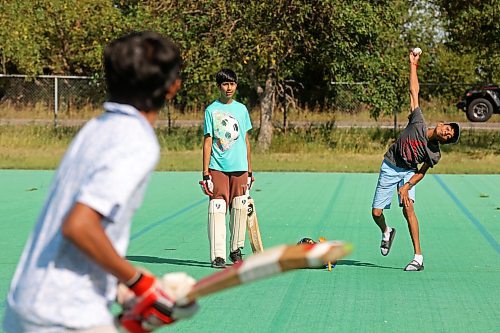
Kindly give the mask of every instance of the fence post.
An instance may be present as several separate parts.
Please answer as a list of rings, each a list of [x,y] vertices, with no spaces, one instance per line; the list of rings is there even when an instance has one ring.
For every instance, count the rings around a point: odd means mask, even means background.
[[[285,101],[284,109],[283,120],[284,133],[286,134],[287,132],[287,117],[288,103]]]
[[[168,129],[168,133],[170,133],[171,129],[171,121],[172,123],[171,116],[171,103],[170,101],[164,105],[167,107],[167,113]]]
[[[397,108],[396,105],[393,109],[394,120],[393,127],[393,134],[395,140],[397,137]]]
[[[57,127],[58,125],[58,79],[57,75],[54,79],[54,127]]]

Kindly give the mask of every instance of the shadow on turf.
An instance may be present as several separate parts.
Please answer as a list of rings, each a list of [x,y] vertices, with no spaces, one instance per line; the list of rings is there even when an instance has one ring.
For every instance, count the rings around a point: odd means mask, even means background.
[[[337,266],[343,266],[341,265],[351,266],[366,267],[373,268],[392,269],[397,270],[401,270],[401,268],[394,267],[382,266],[366,262],[359,261],[355,260],[340,260],[337,262]]]
[[[204,262],[193,260],[185,260],[170,258],[164,258],[148,256],[127,256],[126,258],[131,261],[146,263],[161,264],[171,264],[185,266],[212,267],[209,262]],[[352,266],[363,267],[376,268],[389,269],[400,270],[401,268],[394,267],[382,266],[374,264],[368,262],[364,262],[355,260],[339,260],[336,265],[339,266],[345,265],[346,266]]]
[[[186,266],[211,267],[211,264],[208,262],[204,262],[193,260],[185,260],[170,258],[162,258],[150,256],[127,256],[126,258],[131,261],[146,263],[167,264],[179,265]]]

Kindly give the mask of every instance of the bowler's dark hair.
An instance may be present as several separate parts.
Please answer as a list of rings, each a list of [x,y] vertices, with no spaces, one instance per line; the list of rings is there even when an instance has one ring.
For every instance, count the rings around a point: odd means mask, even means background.
[[[164,104],[168,88],[179,78],[182,62],[179,50],[172,40],[155,32],[134,32],[110,42],[104,49],[104,66],[108,97],[110,102],[132,105],[141,111],[149,111],[161,108]]]
[[[235,72],[230,69],[224,68],[223,68],[215,75],[217,85],[219,86],[224,82],[233,82],[237,83],[237,76]]]
[[[446,144],[450,144],[457,143],[460,137],[460,125],[457,123],[451,122],[453,123],[445,123],[445,125],[449,125],[454,129],[454,133],[453,137],[449,138],[445,143]]]

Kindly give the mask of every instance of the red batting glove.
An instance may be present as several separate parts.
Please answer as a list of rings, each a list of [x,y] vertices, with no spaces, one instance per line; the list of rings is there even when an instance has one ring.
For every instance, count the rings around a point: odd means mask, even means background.
[[[127,286],[133,291],[136,296],[134,305],[119,316],[119,323],[128,333],[148,333],[161,326],[171,324],[176,320],[172,317],[172,313],[175,303],[169,295],[165,291],[158,287],[156,277],[141,273],[139,277],[135,282]]]

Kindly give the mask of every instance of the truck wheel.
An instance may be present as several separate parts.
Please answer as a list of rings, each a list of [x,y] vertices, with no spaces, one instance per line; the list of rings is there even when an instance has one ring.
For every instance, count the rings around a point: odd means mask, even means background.
[[[484,122],[488,120],[492,116],[493,112],[493,107],[491,103],[487,99],[481,98],[477,98],[470,103],[467,109],[466,115],[468,119],[472,122]]]

